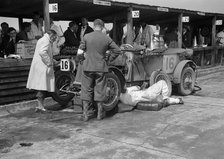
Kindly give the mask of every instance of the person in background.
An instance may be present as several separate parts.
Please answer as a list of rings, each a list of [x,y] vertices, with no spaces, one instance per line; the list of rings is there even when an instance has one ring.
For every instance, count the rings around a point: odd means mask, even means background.
[[[55,65],[59,63],[53,59],[52,47],[52,43],[57,39],[57,34],[54,30],[50,30],[46,33],[45,33],[43,37],[38,40],[36,46],[35,51],[31,65],[27,82],[26,88],[36,90],[38,91],[37,96],[38,103],[38,107],[35,109],[38,111],[46,111],[44,107],[44,100],[47,94],[47,92],[54,92],[55,90],[55,79],[53,65]]]
[[[28,38],[33,40],[36,39],[36,40],[40,39],[43,35],[42,25],[40,23],[40,14],[36,12],[34,12],[33,15],[33,20],[31,22],[31,29],[28,35]]]
[[[182,35],[182,47],[185,48],[191,48],[192,46],[192,41],[191,34],[190,30],[188,26],[184,26],[183,28]]]
[[[126,44],[127,42],[127,23],[121,25],[123,25],[123,32],[122,39],[121,40],[122,44]],[[132,39],[136,38],[135,37],[135,30],[134,25],[131,31]]]
[[[82,18],[81,21],[81,26],[78,32],[80,34],[78,35],[80,39],[78,40],[82,41],[84,36],[85,35],[94,31],[93,30],[90,26],[89,27],[88,20],[87,18]]]
[[[123,32],[122,31],[123,34],[121,39],[121,44],[126,44],[127,43],[127,23],[122,24],[123,28],[122,28]],[[134,31],[132,30],[132,31]],[[132,32],[132,33],[134,33]]]
[[[216,36],[217,44],[222,45],[224,44],[224,28],[223,28],[219,31],[221,32],[218,32]]]
[[[109,33],[109,36],[115,41],[117,45],[121,45],[122,43],[123,38],[122,38],[124,33],[123,28],[125,25],[126,24],[122,22],[118,22],[120,23],[117,23],[116,27],[113,26]],[[114,33],[116,33],[115,35],[114,37]],[[114,31],[115,30],[117,31]]]
[[[65,43],[64,42],[65,46],[71,47],[75,47],[78,48],[80,43],[79,42],[77,34],[78,26],[74,21],[70,22],[69,21],[69,26],[65,32],[64,31]]]
[[[178,48],[178,39],[177,28],[175,27],[169,26],[164,36],[164,40],[165,44],[169,47],[167,48]]]
[[[138,23],[136,23],[133,27],[131,31],[131,34],[134,45],[140,45],[141,35],[142,35],[141,30],[141,25]],[[123,24],[123,30],[122,41],[121,39],[122,43],[122,44],[126,44],[127,42],[127,23]]]
[[[8,23],[5,22],[1,23],[1,27],[0,38],[0,46],[4,38],[8,36],[8,32],[7,32],[9,27]]]
[[[3,40],[9,38],[8,32],[7,32],[9,27],[8,23],[4,22],[2,23],[1,24],[0,39],[0,57],[4,57],[3,46],[2,47],[2,42],[6,40]]]
[[[31,29],[31,24],[29,22],[25,22],[22,24],[22,28],[21,31],[17,34],[16,38],[16,42],[19,42],[21,40],[27,41],[32,40],[28,38],[28,33],[29,33]]]
[[[52,50],[53,48],[52,52],[53,50],[53,55],[56,55],[60,53],[61,46],[63,45],[65,41],[65,37],[64,37],[62,29],[56,25],[54,23],[52,18],[50,18],[50,29],[55,31],[57,34],[57,38],[55,42],[54,41],[53,46]]]
[[[147,23],[143,21],[141,22],[142,30],[141,45],[143,45],[147,47],[147,48],[151,48],[153,46],[151,46],[153,34],[153,30],[151,26],[146,24]]]
[[[141,35],[142,37],[141,29],[141,25],[137,23],[136,25],[135,23],[134,30],[134,36],[133,43],[137,45],[140,45],[141,41]]]
[[[8,56],[10,54],[15,54],[16,52],[16,48],[15,50],[16,44],[16,36],[17,32],[16,32],[15,28],[11,27],[9,27],[7,31],[8,35],[7,37],[6,35],[2,42],[0,50],[1,50],[1,57]]]
[[[115,59],[121,52],[121,50],[109,36],[105,35],[102,31],[104,27],[104,22],[100,19],[95,19],[94,22],[94,32],[85,35],[79,47],[79,48],[77,53],[79,57],[85,53],[85,59],[83,63],[82,83],[81,88],[81,98],[83,106],[83,121],[87,121],[95,116],[95,111],[93,103],[96,102],[97,106],[97,119],[100,120],[104,118],[105,112],[103,106],[103,102],[105,98],[106,90],[106,86],[105,88],[106,82],[105,75],[108,71],[108,67],[105,58],[107,49],[111,49],[113,53],[110,57],[111,61]]]

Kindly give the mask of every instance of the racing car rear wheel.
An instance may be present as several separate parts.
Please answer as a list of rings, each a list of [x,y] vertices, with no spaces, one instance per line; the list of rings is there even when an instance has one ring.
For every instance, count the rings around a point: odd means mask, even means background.
[[[169,92],[168,91],[168,96],[171,96],[172,90],[172,85],[170,79],[168,75],[162,71],[153,71],[150,77],[150,86],[151,86],[157,82],[161,80],[164,80],[167,84]]]
[[[106,76],[106,84],[107,82],[106,89],[106,97],[104,101],[104,109],[107,111],[117,110],[117,108],[116,108],[118,103],[121,90],[121,83],[118,77],[113,73],[107,73]]]
[[[194,90],[194,87],[196,78],[196,74],[194,70],[190,67],[185,67],[182,72],[181,75],[180,83],[178,87],[178,92],[182,95],[187,95],[191,94]]]

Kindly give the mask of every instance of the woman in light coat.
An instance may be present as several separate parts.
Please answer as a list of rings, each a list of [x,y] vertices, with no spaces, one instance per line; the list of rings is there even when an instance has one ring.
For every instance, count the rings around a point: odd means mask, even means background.
[[[35,50],[35,51],[31,65],[26,88],[36,90],[38,91],[37,95],[38,103],[39,107],[38,105],[37,111],[39,109],[45,111],[43,104],[43,102],[47,92],[54,92],[55,90],[55,80],[53,66],[53,65],[57,62],[53,60],[52,47],[52,43],[56,40],[57,36],[57,33],[53,30],[49,30],[48,33],[44,34],[44,36],[38,40]]]

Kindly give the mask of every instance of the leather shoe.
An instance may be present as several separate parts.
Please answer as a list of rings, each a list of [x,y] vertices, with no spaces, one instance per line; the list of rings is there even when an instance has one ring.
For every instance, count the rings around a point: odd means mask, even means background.
[[[180,104],[184,104],[184,102],[182,98],[177,98],[180,100],[179,103]]]
[[[170,105],[168,101],[168,99],[164,99],[162,103],[163,107],[168,107]]]
[[[97,102],[97,107],[98,111],[97,114],[97,118],[98,120],[102,120],[106,115],[105,110],[103,108],[103,103],[101,102]]]

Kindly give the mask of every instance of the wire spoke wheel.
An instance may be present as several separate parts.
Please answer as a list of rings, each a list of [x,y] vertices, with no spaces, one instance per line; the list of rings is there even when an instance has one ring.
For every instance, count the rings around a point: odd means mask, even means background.
[[[74,96],[74,94],[70,93],[68,93],[60,91],[60,90],[63,86],[64,88],[69,87],[71,82],[72,82],[74,77],[73,76],[70,72],[65,72],[59,71],[55,73],[55,91],[52,95],[52,98],[62,106],[66,106]]]
[[[185,67],[182,72],[179,87],[178,85],[178,90],[181,95],[187,95],[191,94],[194,90],[194,87],[196,78],[196,74],[194,70],[190,67]]]
[[[106,96],[104,102],[104,109],[107,111],[109,111],[116,107],[119,99],[121,88],[121,84],[118,77],[115,74],[111,73],[107,73],[106,76]]]

